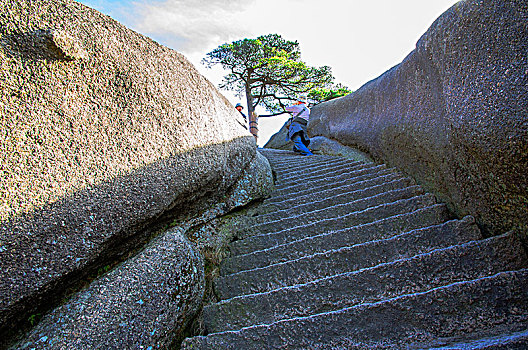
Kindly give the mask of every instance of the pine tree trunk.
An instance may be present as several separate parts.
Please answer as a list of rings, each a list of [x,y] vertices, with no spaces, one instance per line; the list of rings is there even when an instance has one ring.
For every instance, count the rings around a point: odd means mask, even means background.
[[[253,102],[253,97],[249,85],[246,85],[246,98],[248,111],[249,127],[250,132],[255,138],[256,140],[258,137],[258,119],[254,111]]]

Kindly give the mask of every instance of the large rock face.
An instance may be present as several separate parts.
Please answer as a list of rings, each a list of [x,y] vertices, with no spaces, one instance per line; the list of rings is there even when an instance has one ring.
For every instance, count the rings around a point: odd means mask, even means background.
[[[256,142],[236,120],[241,117],[227,101],[182,55],[122,26],[108,17],[71,0],[0,0],[0,84],[1,156],[2,180],[0,184],[0,328],[2,332],[33,313],[71,284],[102,263],[126,254],[147,240],[143,228],[162,214],[172,210],[177,215],[213,202],[224,195],[255,156]]]
[[[285,125],[289,122],[287,121],[283,125],[278,132],[271,136],[271,137],[265,145],[264,148],[268,148],[284,150],[292,150],[294,143],[287,138],[288,134],[288,130]]]
[[[309,130],[312,135],[323,135],[368,152],[375,158],[397,167],[414,176],[418,181],[445,201],[460,215],[470,214],[476,217],[480,226],[490,233],[498,233],[515,227],[527,231],[528,178],[526,174],[528,167],[528,16],[528,5],[525,0],[507,1],[473,1],[460,1],[439,18],[419,41],[415,50],[403,62],[349,96],[317,106],[312,111]]]
[[[145,349],[149,348],[167,349],[181,338],[181,332],[189,321],[189,316],[195,313],[200,306],[204,289],[203,263],[201,257],[179,229],[173,229],[154,239],[142,252],[94,282],[90,286],[71,298],[66,303],[45,316],[23,341],[17,344],[13,349],[93,349],[97,348],[120,349]]]

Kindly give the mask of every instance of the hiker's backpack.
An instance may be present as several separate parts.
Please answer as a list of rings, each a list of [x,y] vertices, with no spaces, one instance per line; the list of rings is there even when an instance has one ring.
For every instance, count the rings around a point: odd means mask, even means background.
[[[302,107],[304,108],[294,116],[290,117],[286,123],[286,128],[288,131],[292,124],[294,119],[298,117],[305,111],[306,107]]]

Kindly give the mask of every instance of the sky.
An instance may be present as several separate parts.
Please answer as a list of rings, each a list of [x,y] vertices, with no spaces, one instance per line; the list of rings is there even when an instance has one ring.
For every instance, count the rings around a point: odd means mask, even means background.
[[[200,63],[206,54],[222,44],[245,38],[255,38],[261,35],[276,33],[288,40],[299,41],[302,60],[311,66],[330,66],[336,82],[355,90],[399,63],[414,49],[417,41],[439,16],[458,1],[452,0],[235,0],[79,0],[84,4],[112,17],[128,27],[153,39],[185,55],[205,77],[218,86],[226,72],[219,68],[208,69]],[[276,133],[289,116],[261,118],[259,122],[259,146],[263,146],[270,136]],[[245,105],[245,97],[239,98],[228,91],[220,91],[234,104],[241,102]]]

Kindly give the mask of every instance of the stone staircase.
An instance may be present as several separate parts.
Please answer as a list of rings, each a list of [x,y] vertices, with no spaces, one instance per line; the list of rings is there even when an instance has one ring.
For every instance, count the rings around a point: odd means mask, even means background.
[[[384,166],[325,156],[302,157],[286,151],[262,150],[276,172],[276,192],[257,209],[254,216],[244,217],[237,226],[236,240],[230,244],[231,256],[221,264],[221,276],[215,280],[215,290],[221,301],[204,307],[203,320],[207,335],[184,339],[181,349],[485,349],[528,349],[528,263],[525,251],[513,233],[484,239],[471,216],[453,220],[444,204],[439,204],[411,180]]]

